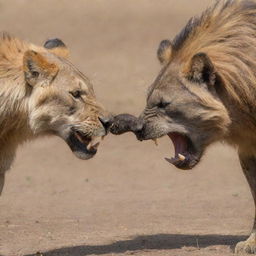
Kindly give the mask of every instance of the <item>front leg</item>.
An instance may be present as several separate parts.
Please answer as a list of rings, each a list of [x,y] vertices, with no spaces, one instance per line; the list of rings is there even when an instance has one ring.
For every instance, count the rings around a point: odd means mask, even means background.
[[[249,184],[254,201],[255,206],[256,208],[256,157],[247,155],[240,152],[239,156],[241,165],[246,178]],[[243,253],[256,254],[256,210],[255,208],[255,213],[254,224],[252,232],[249,238],[245,241],[240,242],[236,245],[235,252],[238,253]]]
[[[10,168],[15,156],[16,147],[12,145],[11,146],[9,145],[7,146],[1,145],[0,156],[0,196],[1,194],[2,193],[5,181],[5,174]]]

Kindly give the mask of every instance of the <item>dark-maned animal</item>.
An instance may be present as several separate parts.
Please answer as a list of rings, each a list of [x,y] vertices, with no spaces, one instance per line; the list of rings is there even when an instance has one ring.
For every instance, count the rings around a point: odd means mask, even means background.
[[[166,135],[173,141],[175,149],[175,156],[167,160],[180,169],[190,169],[198,164],[206,148],[212,143],[218,141],[225,141],[237,148],[242,168],[250,186],[255,204],[256,202],[256,0],[220,0],[212,7],[208,9],[199,17],[192,18],[174,40],[165,40],[161,42],[158,51],[158,58],[162,64],[162,68],[157,78],[149,89],[147,99],[147,105],[138,120],[139,124],[143,123],[142,128],[135,131],[139,140],[155,139]],[[256,215],[251,236],[246,241],[238,243],[236,247],[236,252],[243,252],[256,253]],[[130,120],[123,115],[115,123],[113,132],[118,134],[118,124]],[[127,131],[133,131],[134,118],[132,123],[122,124],[122,127],[127,127]]]

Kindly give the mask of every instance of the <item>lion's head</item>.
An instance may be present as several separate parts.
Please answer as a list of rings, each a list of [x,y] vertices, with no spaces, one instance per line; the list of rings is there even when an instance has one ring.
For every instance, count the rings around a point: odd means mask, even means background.
[[[175,152],[172,158],[166,158],[167,161],[182,169],[191,169],[199,162],[207,146],[216,141],[221,140],[225,137],[229,129],[229,125],[231,121],[228,111],[219,96],[217,91],[221,86],[222,81],[208,55],[204,53],[195,54],[192,58],[181,63],[178,58],[172,61],[169,60],[172,49],[171,42],[166,40],[160,44],[158,51],[158,57],[163,66],[160,73],[148,91],[146,106],[139,118],[126,114],[115,116],[114,123],[111,127],[111,132],[115,134],[121,134],[128,131],[134,132],[139,140],[155,140],[161,137],[165,136],[171,139],[174,145]]]
[[[172,50],[170,41],[163,41],[160,45],[158,52],[158,56],[164,67],[149,90],[146,107],[140,117],[140,119],[144,124],[142,129],[137,133],[137,137],[141,140],[150,139],[155,139],[166,135],[172,140],[175,150],[175,154],[173,158],[165,159],[177,167],[183,169],[191,169],[199,162],[201,157],[207,146],[213,142],[223,139],[228,130],[230,122],[229,114],[218,94],[217,89],[221,87],[222,81],[208,55],[204,53],[195,54],[192,58],[183,63],[179,62],[178,58],[170,62],[164,60],[169,60],[169,56]]]
[[[66,57],[67,53],[65,45],[59,40],[54,39],[46,42],[44,51],[28,50],[24,53],[23,60],[23,70],[26,83],[29,89],[28,112],[28,121],[30,129],[35,136],[46,134],[51,134],[56,135],[64,139],[76,156],[82,159],[88,159],[94,156],[97,151],[99,143],[99,138],[105,136],[111,123],[111,117],[97,101],[94,92],[93,87],[88,78],[69,62]]]

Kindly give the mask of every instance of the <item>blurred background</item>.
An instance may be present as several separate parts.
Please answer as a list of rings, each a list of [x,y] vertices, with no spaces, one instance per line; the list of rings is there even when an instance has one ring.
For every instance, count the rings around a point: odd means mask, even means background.
[[[40,139],[20,147],[12,170],[8,172],[5,188],[0,199],[0,255],[32,255],[39,251],[48,256],[59,255],[81,256],[86,255],[199,255],[198,249],[205,255],[232,255],[230,247],[249,233],[252,226],[254,207],[248,186],[240,168],[235,150],[229,147],[218,144],[211,147],[199,166],[191,171],[179,171],[165,161],[164,157],[173,155],[173,147],[171,141],[166,138],[161,139],[158,148],[151,142],[138,142],[132,134],[120,136],[109,135],[103,142],[95,158],[88,161],[77,160],[63,141],[57,138]],[[46,39],[57,37],[62,39],[70,49],[72,62],[91,79],[98,98],[113,113],[129,112],[138,115],[145,105],[146,90],[161,69],[155,54],[161,39],[173,38],[182,28],[190,17],[199,13],[215,0],[157,0],[74,0],[10,0],[6,1],[0,0],[0,31],[7,31],[16,36],[42,46]]]

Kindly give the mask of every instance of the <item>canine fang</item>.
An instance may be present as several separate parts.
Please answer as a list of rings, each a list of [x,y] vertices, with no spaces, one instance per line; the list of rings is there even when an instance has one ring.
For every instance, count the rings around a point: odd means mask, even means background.
[[[180,154],[178,154],[178,156],[179,160],[184,161],[186,159],[184,155]]]

